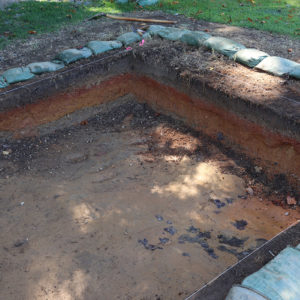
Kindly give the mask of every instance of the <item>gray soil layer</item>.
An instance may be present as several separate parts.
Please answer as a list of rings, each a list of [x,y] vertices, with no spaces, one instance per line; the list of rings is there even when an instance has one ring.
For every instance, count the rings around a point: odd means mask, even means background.
[[[288,211],[271,203],[268,196],[269,187],[259,183],[249,171],[251,162],[223,148],[216,142],[188,128],[181,123],[151,110],[148,106],[136,103],[133,99],[122,99],[122,102],[95,110],[96,115],[86,120],[86,114],[73,116],[73,126],[60,129],[67,125],[62,123],[51,124],[56,132],[38,137],[13,141],[1,140],[0,167],[0,229],[0,298],[9,300],[28,299],[183,299],[299,218],[298,209]],[[254,191],[254,196],[247,195],[246,188],[250,183]]]

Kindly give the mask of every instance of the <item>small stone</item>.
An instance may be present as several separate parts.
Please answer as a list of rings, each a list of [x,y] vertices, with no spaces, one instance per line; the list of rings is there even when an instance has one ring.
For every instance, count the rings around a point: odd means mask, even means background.
[[[262,167],[256,166],[254,168],[256,173],[260,173],[262,171]]]
[[[289,212],[287,212],[283,215],[288,216],[289,214]]]
[[[288,205],[296,205],[297,203],[296,199],[294,198],[296,197],[287,196],[286,200]]]
[[[246,188],[247,193],[251,196],[253,196],[254,192],[252,188],[251,187],[247,187],[249,188]]]
[[[185,252],[184,253],[183,251],[182,256],[189,257],[190,257],[190,254]]]

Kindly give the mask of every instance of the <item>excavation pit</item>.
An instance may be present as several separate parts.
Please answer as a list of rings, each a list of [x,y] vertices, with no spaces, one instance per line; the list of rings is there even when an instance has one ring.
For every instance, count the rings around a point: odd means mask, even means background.
[[[258,182],[246,171],[250,166],[238,156],[228,153],[216,142],[190,129],[180,122],[155,112],[147,105],[138,103],[133,99],[123,99],[112,106],[107,106],[95,116],[75,126],[41,137],[10,144],[11,153],[9,159],[2,160],[2,167],[6,168],[6,177],[2,178],[1,209],[2,244],[1,259],[5,263],[2,269],[1,293],[7,299],[29,299],[42,298],[64,299],[77,297],[84,299],[125,299],[159,298],[164,299],[182,299],[245,256],[293,222],[299,215],[297,211],[290,211],[289,217],[285,216],[285,210],[278,206],[274,206],[266,194],[267,187]],[[252,180],[253,197],[246,193],[246,188]],[[11,282],[19,283],[12,287]]]
[[[0,102],[1,164],[1,239],[1,295],[4,299],[184,299],[299,218],[299,208],[290,209],[286,203],[287,194],[297,199],[299,187],[299,104],[278,98],[272,94],[255,92],[246,94],[242,89],[237,89],[228,78],[207,73],[193,75],[191,67],[174,66],[184,51],[175,45],[172,51],[159,45],[130,52],[122,52],[75,64],[53,76],[44,75],[28,84],[20,84],[2,93]],[[261,79],[270,76],[260,73]]]

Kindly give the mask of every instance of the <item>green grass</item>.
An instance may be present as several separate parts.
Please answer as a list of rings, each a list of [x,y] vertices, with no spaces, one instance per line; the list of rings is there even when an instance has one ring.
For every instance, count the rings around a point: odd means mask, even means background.
[[[209,21],[229,24],[244,27],[250,27],[278,33],[300,38],[300,0],[176,0],[161,0],[159,4],[145,9],[152,10],[160,10],[171,13],[180,13],[186,16]],[[107,0],[95,0],[87,6],[80,5],[64,2],[31,1],[14,4],[0,12],[0,48],[3,48],[6,44],[15,39],[23,39],[27,37],[31,34],[36,34],[54,31],[67,24],[74,24],[100,12],[113,13],[119,13],[137,10],[141,10],[133,0],[129,4],[123,5],[119,5]]]

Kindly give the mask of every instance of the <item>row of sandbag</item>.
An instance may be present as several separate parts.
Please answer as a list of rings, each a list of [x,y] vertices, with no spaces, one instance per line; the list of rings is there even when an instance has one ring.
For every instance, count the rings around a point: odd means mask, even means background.
[[[176,41],[180,41],[193,46],[204,46],[214,50],[235,60],[236,61],[249,67],[259,69],[274,75],[279,76],[287,75],[295,78],[300,79],[300,64],[290,60],[276,56],[272,56],[262,51],[256,49],[248,48],[241,44],[229,39],[221,37],[214,37],[202,31],[192,31],[170,27],[166,27],[159,25],[151,25],[148,32],[152,35],[157,35],[165,39]]]
[[[123,45],[126,46],[150,37],[151,36],[147,33],[141,36],[137,33],[133,32],[129,32],[122,35],[115,41],[93,41],[89,42],[86,46],[81,49],[68,49],[63,51],[56,56],[54,60],[50,61],[42,62],[35,62],[30,64],[25,67],[12,68],[4,72],[0,77],[0,88],[4,88],[11,84],[24,81],[31,79],[36,75],[38,75],[49,72],[54,72],[63,68],[68,65],[81,59],[88,58],[93,55],[97,55],[114,49],[121,48]]]
[[[147,32],[141,35],[136,32],[129,32],[121,35],[114,41],[91,41],[83,49],[67,49],[58,54],[53,61],[31,63],[25,67],[13,68],[6,71],[0,76],[0,88],[6,87],[11,84],[28,80],[36,76],[48,72],[54,72],[78,60],[102,53],[138,42],[143,39],[146,40],[154,36],[159,36],[162,38],[174,41],[180,41],[192,46],[205,46],[223,54],[239,62],[252,68],[256,68],[278,76],[288,75],[295,78],[300,79],[300,64],[284,58],[274,56],[270,56],[266,53],[259,50],[246,48],[245,46],[232,40],[221,37],[214,37],[202,31],[193,31],[171,27],[167,27],[159,25],[150,25]]]

